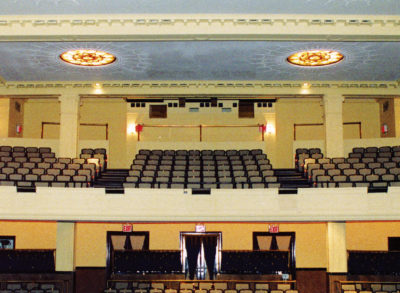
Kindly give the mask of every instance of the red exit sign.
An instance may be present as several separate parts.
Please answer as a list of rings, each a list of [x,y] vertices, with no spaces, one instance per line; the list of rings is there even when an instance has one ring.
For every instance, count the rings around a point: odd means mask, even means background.
[[[132,232],[133,230],[133,226],[130,224],[123,224],[122,229],[123,232]]]
[[[279,225],[275,224],[271,224],[270,226],[269,224],[269,232],[272,233],[279,233]]]

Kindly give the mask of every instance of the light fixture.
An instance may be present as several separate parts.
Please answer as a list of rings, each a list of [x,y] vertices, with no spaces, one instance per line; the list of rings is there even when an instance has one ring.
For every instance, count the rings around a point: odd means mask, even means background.
[[[270,135],[276,134],[275,133],[275,126],[271,123],[267,123],[265,127],[265,134]]]
[[[102,51],[87,49],[81,49],[79,50],[72,50],[65,52],[60,55],[61,60],[68,63],[75,65],[82,66],[101,66],[109,64],[115,61],[116,57],[109,53]]]
[[[340,53],[335,51],[325,50],[312,50],[308,51],[304,51],[296,53],[288,57],[287,60],[290,64],[301,66],[324,66],[336,63],[343,60],[344,56]]]
[[[127,130],[128,135],[132,135],[136,134],[137,130],[136,132],[136,124],[134,123],[130,123],[129,125],[128,123]]]

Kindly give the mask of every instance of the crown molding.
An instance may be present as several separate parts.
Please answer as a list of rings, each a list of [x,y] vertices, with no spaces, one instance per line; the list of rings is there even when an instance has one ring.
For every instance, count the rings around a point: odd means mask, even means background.
[[[400,17],[396,16],[375,15],[266,15],[262,14],[240,15],[236,14],[210,15],[195,14],[167,15],[152,15],[32,15],[2,16],[0,23],[0,41],[26,41],[30,40],[43,41],[48,40],[63,41],[138,40],[287,40],[360,41],[400,41]]]
[[[67,89],[76,88],[88,89],[97,88],[101,88],[105,89],[112,88],[194,88],[298,88],[302,88],[304,82],[298,81],[107,81],[101,82],[77,81],[75,82],[7,82],[0,84],[0,88],[13,89],[52,89],[63,88]],[[367,81],[363,82],[353,81],[334,81],[318,82],[307,82],[311,88],[359,88],[382,89],[397,89],[400,85],[398,81]]]

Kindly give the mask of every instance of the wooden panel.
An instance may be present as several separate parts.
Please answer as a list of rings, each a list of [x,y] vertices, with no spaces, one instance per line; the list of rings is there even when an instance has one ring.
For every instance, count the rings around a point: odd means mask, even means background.
[[[167,105],[150,105],[149,118],[167,118]]]
[[[322,268],[316,268],[314,269],[297,269],[296,272],[297,289],[301,292],[314,293],[322,293],[327,292],[327,276],[326,269]]]
[[[240,101],[239,104],[239,118],[254,118],[254,103],[252,102],[244,101]]]
[[[75,275],[75,293],[96,293],[103,292],[106,288],[106,280],[107,282],[106,273],[106,268],[102,267],[77,267]]]
[[[328,281],[327,279],[328,286],[328,290],[325,292],[333,293],[337,293],[336,289],[338,289],[334,286],[336,286],[335,281],[343,281],[347,280],[347,274],[345,273],[328,273],[327,275]]]

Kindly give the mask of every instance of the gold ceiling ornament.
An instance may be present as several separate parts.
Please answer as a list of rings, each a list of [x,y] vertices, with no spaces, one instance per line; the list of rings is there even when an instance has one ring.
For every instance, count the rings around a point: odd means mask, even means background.
[[[115,61],[116,57],[109,53],[102,51],[95,50],[89,49],[81,49],[77,50],[72,50],[65,52],[60,55],[61,60],[68,63],[75,65],[82,66],[101,66],[109,64]]]
[[[287,61],[292,64],[302,66],[323,66],[333,64],[341,61],[345,57],[340,53],[335,51],[323,50],[312,50],[308,51],[304,51],[296,53],[288,57]]]

